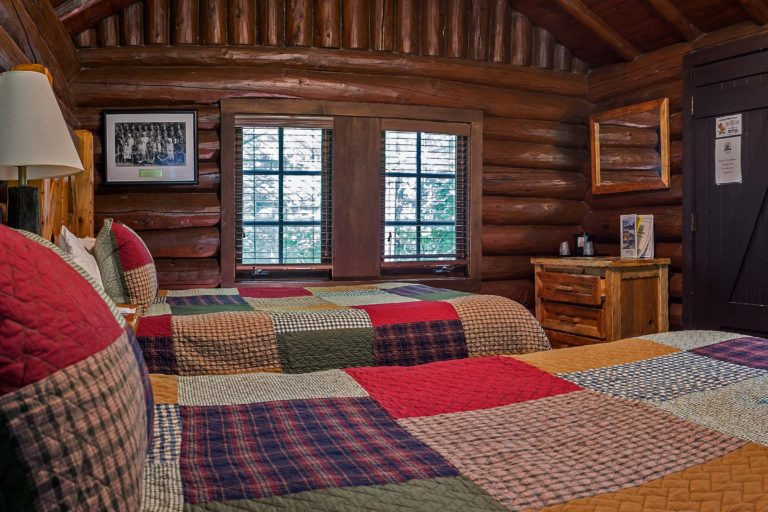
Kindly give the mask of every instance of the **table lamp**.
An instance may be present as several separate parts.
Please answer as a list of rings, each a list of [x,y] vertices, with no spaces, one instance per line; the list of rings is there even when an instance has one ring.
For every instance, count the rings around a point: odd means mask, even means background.
[[[40,233],[40,208],[37,188],[28,184],[28,180],[61,177],[74,174],[83,170],[83,166],[51,86],[52,80],[46,68],[40,65],[22,65],[0,75],[0,180],[18,180],[18,186],[8,188],[8,226],[36,233]]]

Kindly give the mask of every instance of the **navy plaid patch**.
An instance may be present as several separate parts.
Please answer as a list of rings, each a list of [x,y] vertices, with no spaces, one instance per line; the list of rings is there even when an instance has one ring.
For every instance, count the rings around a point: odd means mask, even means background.
[[[189,306],[212,305],[240,305],[247,304],[245,300],[239,295],[200,295],[196,296],[167,297],[166,302],[171,306]]]
[[[137,340],[142,353],[149,373],[156,373],[172,375],[178,374],[178,367],[171,336],[139,336]]]
[[[181,407],[182,433],[180,468],[186,502],[191,503],[269,497],[325,488],[397,483],[410,480],[459,475],[457,470],[440,456],[401,427],[377,404],[369,397],[281,401],[231,406],[201,407]]]
[[[690,352],[715,359],[749,367],[759,369],[768,370],[768,340],[762,338],[752,337],[742,337],[721,342],[691,350]]]
[[[375,327],[374,358],[375,365],[398,365],[407,366],[421,364],[436,361],[469,357],[467,345],[461,321],[457,320],[441,320],[435,321],[401,324],[384,325]]]
[[[428,294],[437,292],[444,291],[444,290],[424,285],[420,285],[410,285],[387,289],[385,291],[389,293],[407,297],[414,297],[416,298],[420,295]]]

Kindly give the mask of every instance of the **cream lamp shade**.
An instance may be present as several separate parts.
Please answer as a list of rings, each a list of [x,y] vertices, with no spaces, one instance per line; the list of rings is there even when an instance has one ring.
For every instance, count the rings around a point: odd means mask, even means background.
[[[71,175],[83,170],[83,166],[46,74],[40,72],[16,70],[3,73],[0,77],[0,180],[18,180],[18,167],[26,167],[26,178],[31,179],[50,178]]]

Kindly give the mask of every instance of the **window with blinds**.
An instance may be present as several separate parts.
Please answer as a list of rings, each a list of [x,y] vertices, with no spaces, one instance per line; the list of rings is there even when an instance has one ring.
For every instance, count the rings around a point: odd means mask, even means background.
[[[428,262],[459,263],[464,261],[467,255],[467,211],[468,137],[452,134],[387,130],[382,132],[383,219],[382,264],[402,262]]]
[[[316,119],[303,123],[297,120],[283,119],[253,118],[236,125],[235,144],[235,195],[236,223],[235,249],[238,271],[252,271],[251,277],[267,276],[270,270],[297,268],[316,269],[330,268],[332,257],[331,211],[332,206],[331,187],[333,133],[330,120]]]

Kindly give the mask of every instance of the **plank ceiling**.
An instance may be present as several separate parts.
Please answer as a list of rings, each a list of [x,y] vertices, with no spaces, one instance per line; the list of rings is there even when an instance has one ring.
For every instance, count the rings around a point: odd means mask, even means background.
[[[750,22],[762,25],[768,24],[768,0],[509,0],[513,8],[528,17],[533,24],[551,32],[556,40],[572,51],[574,55],[587,63],[592,69],[614,63],[632,60],[642,54],[676,43],[695,39],[702,34],[744,22]],[[130,0],[50,0],[66,24],[80,10],[79,19],[97,20],[115,12],[131,2]],[[454,2],[464,2],[467,9],[478,8],[488,0],[446,0]],[[393,2],[396,7],[400,0],[382,0]],[[82,31],[84,25],[74,25]],[[320,2],[337,0],[315,0]]]

